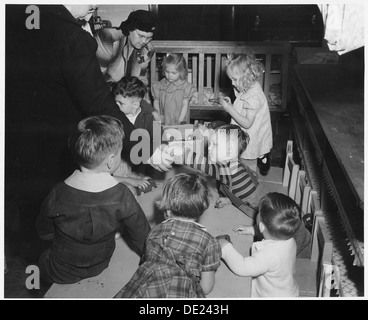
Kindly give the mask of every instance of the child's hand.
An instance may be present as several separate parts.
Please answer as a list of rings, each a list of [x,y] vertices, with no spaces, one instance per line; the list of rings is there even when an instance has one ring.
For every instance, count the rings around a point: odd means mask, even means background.
[[[219,208],[218,209],[230,204],[231,204],[231,202],[229,198],[225,197],[218,197],[220,198],[216,201],[215,206],[215,208]]]
[[[136,184],[135,187],[137,187],[142,190],[146,189],[150,184],[150,182],[148,180],[143,178],[144,179],[135,179]]]
[[[224,110],[224,111],[228,112],[232,107],[231,99],[228,97],[219,97],[219,101]]]
[[[240,225],[233,228],[233,231],[239,234],[246,235],[253,235],[253,237],[255,233],[254,228],[253,226]]]

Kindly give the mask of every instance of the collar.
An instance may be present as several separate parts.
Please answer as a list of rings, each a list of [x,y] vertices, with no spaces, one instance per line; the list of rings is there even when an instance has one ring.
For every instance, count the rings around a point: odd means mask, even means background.
[[[198,223],[192,220],[186,219],[173,218],[169,218],[164,221],[161,223],[166,223],[173,220],[175,221],[179,221],[183,222],[192,223],[196,225],[200,228],[204,230],[205,231],[207,231],[206,227],[201,224]]]
[[[101,192],[113,187],[119,183],[116,179],[111,176],[109,172],[95,173],[84,173],[79,170],[75,170],[73,174],[64,181],[67,185],[76,189],[88,192]]]
[[[134,125],[134,123],[136,119],[141,112],[141,107],[137,108],[136,112],[133,116],[133,114],[130,114],[126,115],[126,116],[133,125]]]
[[[179,87],[186,81],[184,80],[179,79],[178,81],[174,82],[170,82],[165,78],[162,79],[162,85],[165,87],[169,87],[167,86],[173,85],[177,87]]]

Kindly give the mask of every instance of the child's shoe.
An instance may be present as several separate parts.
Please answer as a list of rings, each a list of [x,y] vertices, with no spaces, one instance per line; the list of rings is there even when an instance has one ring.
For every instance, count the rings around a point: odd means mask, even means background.
[[[267,175],[270,169],[271,165],[270,153],[268,153],[262,156],[257,159],[257,163],[259,170],[260,174],[264,176]]]

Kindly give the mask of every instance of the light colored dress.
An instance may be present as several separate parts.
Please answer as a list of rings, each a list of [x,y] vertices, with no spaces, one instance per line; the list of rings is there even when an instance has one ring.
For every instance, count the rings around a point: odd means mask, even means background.
[[[190,100],[196,90],[189,81],[181,80],[174,83],[169,81],[165,78],[164,78],[158,82],[154,82],[152,85],[152,95],[154,99],[159,101],[160,114],[164,115],[164,124],[169,125],[178,124],[179,117],[181,112],[183,99],[187,99]],[[189,119],[189,106],[188,111],[185,119]]]
[[[249,144],[246,150],[242,153],[241,158],[246,159],[256,159],[265,154],[270,152],[273,144],[271,121],[267,99],[258,81],[252,87],[245,92],[239,94],[234,102],[233,107],[239,114],[245,117],[248,109],[259,110],[251,127],[247,129],[242,128],[243,131],[247,132],[250,138]],[[234,119],[231,119],[231,123],[238,125]]]

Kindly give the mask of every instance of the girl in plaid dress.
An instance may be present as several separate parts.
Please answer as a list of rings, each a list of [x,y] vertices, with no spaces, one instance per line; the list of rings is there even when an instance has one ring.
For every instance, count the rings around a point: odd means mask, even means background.
[[[215,272],[220,265],[221,253],[221,248],[218,241],[207,232],[204,227],[196,222],[209,205],[210,197],[209,190],[205,178],[200,175],[183,173],[170,178],[165,184],[163,190],[163,197],[159,206],[164,213],[166,220],[154,227],[147,237],[145,251],[140,266],[130,280],[115,297],[124,298],[203,298],[212,291],[215,281]]]

